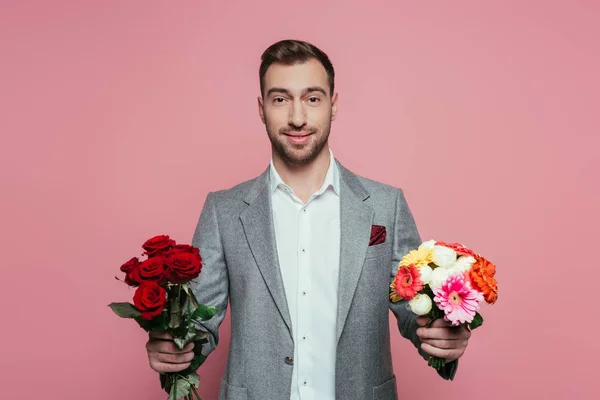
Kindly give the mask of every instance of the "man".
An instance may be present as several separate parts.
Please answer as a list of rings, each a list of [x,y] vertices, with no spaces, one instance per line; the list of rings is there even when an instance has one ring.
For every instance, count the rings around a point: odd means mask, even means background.
[[[455,328],[439,319],[426,329],[427,318],[416,318],[402,302],[392,303],[389,298],[389,288],[401,257],[418,246],[421,241],[411,214],[401,190],[355,175],[334,158],[328,144],[331,123],[338,113],[338,95],[334,90],[334,70],[326,54],[308,42],[286,40],[274,44],[263,53],[260,71],[261,95],[258,99],[258,111],[272,144],[272,161],[260,176],[229,189],[208,193],[192,243],[199,247],[203,258],[203,270],[193,288],[200,302],[217,307],[219,314],[199,327],[209,333],[210,343],[206,355],[218,344],[218,331],[229,301],[231,316],[231,341],[228,360],[219,395],[219,400],[332,400],[397,399],[395,376],[392,367],[389,331],[389,309],[394,312],[401,335],[412,341],[425,360],[431,355],[447,358],[448,364],[439,373],[444,379],[453,379],[459,357],[464,353],[470,333],[464,328]],[[185,370],[193,356],[191,344],[180,353],[166,334],[151,333],[147,348],[151,367],[160,373]],[[374,226],[385,226],[385,235],[380,233]]]

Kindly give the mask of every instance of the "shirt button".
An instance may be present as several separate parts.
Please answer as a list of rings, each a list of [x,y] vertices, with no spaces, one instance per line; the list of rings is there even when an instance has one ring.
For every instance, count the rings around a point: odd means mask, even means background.
[[[306,291],[303,291],[302,294],[304,297],[306,295]]]
[[[285,363],[291,365],[295,364],[294,363],[294,361],[292,357],[285,357]]]
[[[305,249],[302,249],[302,252],[305,252]]]
[[[306,386],[307,385],[307,381],[305,381],[302,383]]]

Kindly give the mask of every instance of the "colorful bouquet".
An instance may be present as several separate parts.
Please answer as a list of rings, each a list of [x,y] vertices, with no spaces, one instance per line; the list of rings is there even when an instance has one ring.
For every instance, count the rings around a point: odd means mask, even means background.
[[[120,317],[133,319],[146,331],[170,332],[174,338],[174,342],[180,350],[194,340],[194,357],[189,367],[182,371],[175,373],[160,374],[161,387],[169,394],[169,400],[177,400],[183,397],[187,400],[200,399],[197,390],[199,379],[196,371],[206,358],[201,353],[204,344],[208,342],[206,333],[197,330],[194,323],[211,319],[217,313],[215,308],[199,304],[188,284],[193,279],[199,276],[202,266],[202,260],[198,248],[183,244],[177,244],[168,235],[160,235],[147,240],[142,246],[147,259],[141,262],[138,257],[134,257],[121,266],[120,270],[125,273],[124,283],[137,288],[133,297],[133,303],[110,303],[110,307]]]
[[[411,251],[403,257],[399,264],[395,278],[391,285],[390,299],[394,302],[406,299],[408,308],[417,315],[427,315],[432,321],[442,317],[456,327],[466,323],[471,330],[481,326],[483,319],[479,313],[481,304],[484,300],[490,304],[494,304],[498,297],[498,289],[495,277],[496,266],[480,255],[458,243],[448,243],[432,240],[420,244],[417,250]],[[445,359],[431,356],[427,364],[439,370],[445,366]]]

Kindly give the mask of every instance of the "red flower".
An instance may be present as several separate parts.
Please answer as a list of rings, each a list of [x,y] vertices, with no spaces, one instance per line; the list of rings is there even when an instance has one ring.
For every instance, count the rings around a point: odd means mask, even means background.
[[[188,252],[190,253],[199,255],[199,249],[196,247],[190,245],[184,244],[176,244],[178,245],[174,245],[171,249],[171,251]]]
[[[135,307],[140,311],[142,318],[149,320],[158,315],[163,311],[166,301],[166,290],[153,281],[143,281],[137,289],[133,298]]]
[[[413,263],[407,266],[400,266],[396,275],[393,286],[396,292],[402,299],[411,300],[419,291],[423,289],[423,283],[420,278],[420,273]]]
[[[198,253],[185,251],[176,251],[172,250],[167,253],[166,265],[167,263],[167,277],[170,282],[175,283],[185,283],[197,277],[200,273],[202,267],[201,263],[202,259]]]
[[[434,245],[440,246],[444,246],[452,249],[456,251],[457,254],[462,255],[468,256],[477,257],[476,253],[462,245],[463,244],[455,243],[447,243],[442,241],[438,241]]]
[[[165,282],[166,278],[166,273],[165,258],[161,256],[156,256],[143,261],[139,267],[139,276],[141,280],[148,281],[154,281],[160,284]]]
[[[167,235],[160,235],[152,238],[146,241],[142,246],[144,250],[146,250],[145,254],[151,257],[159,253],[167,250],[171,247],[176,245],[175,241],[174,241]]]
[[[125,283],[131,286],[137,286],[141,281],[139,274],[139,268],[141,263],[137,257],[134,257],[121,266],[120,269],[121,271],[126,273],[125,279]]]

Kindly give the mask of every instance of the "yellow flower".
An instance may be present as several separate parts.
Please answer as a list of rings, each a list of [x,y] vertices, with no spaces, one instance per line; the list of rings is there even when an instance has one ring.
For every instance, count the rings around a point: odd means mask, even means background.
[[[417,250],[412,250],[401,259],[399,265],[407,266],[413,264],[418,268],[427,265],[433,261],[433,249],[429,249],[421,245]]]
[[[390,300],[393,302],[397,302],[403,299],[396,293],[395,285],[395,281],[391,283],[390,288]]]

